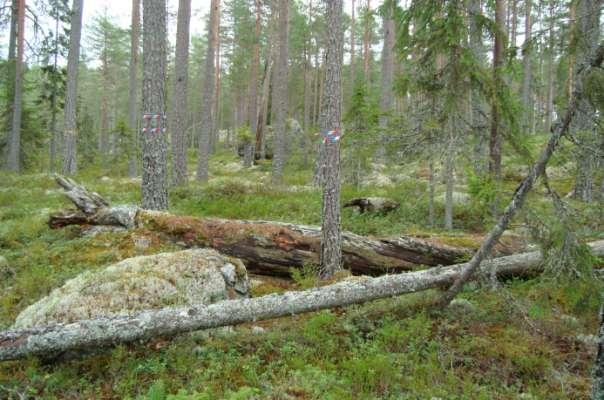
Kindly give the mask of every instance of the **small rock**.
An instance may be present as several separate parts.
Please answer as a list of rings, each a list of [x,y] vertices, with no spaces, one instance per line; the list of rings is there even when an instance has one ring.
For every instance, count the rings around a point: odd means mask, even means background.
[[[526,400],[534,400],[535,398],[532,394],[528,393],[521,393],[518,397],[519,399]]]
[[[104,176],[99,179],[103,182],[107,182],[111,181],[111,177],[110,179],[108,176]]]
[[[253,326],[251,330],[252,333],[257,335],[265,333],[266,330],[262,327],[258,326]]]
[[[453,309],[453,310],[462,312],[467,313],[472,313],[476,311],[476,307],[469,301],[465,299],[459,298],[455,298],[457,299],[452,300],[449,306],[449,308]]]

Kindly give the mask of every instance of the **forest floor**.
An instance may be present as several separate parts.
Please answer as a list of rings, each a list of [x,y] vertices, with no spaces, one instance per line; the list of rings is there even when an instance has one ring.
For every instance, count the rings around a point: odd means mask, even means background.
[[[501,399],[585,399],[589,398],[600,297],[591,283],[581,280],[564,282],[545,276],[536,279],[507,281],[500,291],[469,284],[453,307],[437,312],[425,306],[439,292],[431,291],[371,303],[218,330],[211,334],[196,332],[169,339],[158,338],[145,343],[122,345],[97,354],[46,364],[37,359],[0,363],[0,398],[67,399]],[[82,238],[77,227],[55,230],[47,227],[48,214],[69,204],[48,174],[0,175],[0,253],[9,263],[0,267],[0,329],[8,329],[19,312],[82,271],[95,270],[130,256],[176,250],[175,245],[156,242],[144,249],[135,247],[131,232],[101,234]],[[312,170],[295,163],[285,173],[286,184],[281,190],[270,187],[270,163],[261,164],[250,171],[242,170],[236,157],[222,152],[211,161],[212,180],[203,186],[192,181],[189,187],[171,190],[170,211],[179,214],[320,224],[321,193],[309,185]],[[427,228],[428,209],[426,171],[417,165],[401,172],[389,167],[387,172],[396,184],[384,186],[343,187],[342,200],[365,195],[389,197],[401,202],[401,208],[387,215],[358,215],[348,208],[343,211],[343,228],[360,234],[383,236],[401,234],[437,237],[448,244],[475,247],[489,224],[488,207],[480,203],[481,195],[466,185],[455,190],[471,192],[455,206],[455,232]],[[75,178],[115,204],[140,202],[140,180],[126,178],[99,167],[86,169]],[[269,279],[254,289],[254,295],[316,285],[311,269],[288,281]],[[602,230],[601,210],[581,209],[583,236],[597,237]],[[570,189],[569,179],[552,177],[552,183],[563,194]],[[520,174],[506,176],[504,199],[519,181]],[[548,201],[539,188],[529,204],[544,204]],[[437,223],[442,220],[443,203],[436,201]],[[508,246],[520,248],[527,244],[511,240]]]

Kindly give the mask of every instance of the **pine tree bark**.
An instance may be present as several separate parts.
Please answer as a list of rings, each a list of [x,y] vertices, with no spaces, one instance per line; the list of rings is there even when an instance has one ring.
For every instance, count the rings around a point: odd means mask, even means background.
[[[365,16],[365,20],[363,44],[364,77],[366,86],[370,84],[370,33],[371,35],[370,28],[371,30],[370,24],[371,20],[370,16],[371,10],[371,0],[367,0],[366,3]]]
[[[473,150],[474,158],[473,168],[476,175],[482,177],[486,175],[488,168],[488,134],[484,128],[486,124],[485,118],[486,112],[486,105],[481,94],[479,89],[473,87],[471,91],[471,98],[470,102],[471,110],[471,122],[475,143]],[[478,18],[482,15],[481,4],[480,0],[469,0],[468,6],[470,33],[470,47],[475,60],[479,63],[483,65],[485,57],[482,33],[478,23]]]
[[[210,148],[210,140],[212,133],[213,121],[212,110],[214,102],[215,86],[215,55],[218,39],[219,20],[220,4],[219,0],[211,0],[210,19],[208,29],[208,43],[206,55],[204,76],[202,106],[201,113],[202,117],[199,135],[199,142],[196,180],[203,182],[208,181],[208,167]]]
[[[603,157],[598,152],[599,141],[596,120],[596,109],[587,98],[582,98],[578,106],[579,110],[571,128],[578,140],[578,147],[576,152],[577,168],[574,195],[577,199],[587,202],[593,201],[595,197],[595,176],[599,159]],[[597,45],[600,35],[600,18],[603,0],[578,0],[576,10],[577,18],[575,26],[576,52],[576,60],[578,64],[583,63]],[[583,82],[576,80],[574,84],[583,86]]]
[[[49,358],[58,357],[64,352],[107,347],[120,343],[134,342],[158,336],[173,336],[181,333],[295,315],[303,313],[367,302],[435,288],[448,287],[467,267],[467,263],[445,267],[438,267],[410,273],[390,275],[375,278],[361,277],[344,280],[337,283],[302,291],[292,291],[253,298],[222,301],[208,305],[199,305],[148,310],[129,316],[121,316],[77,321],[73,323],[0,332],[0,361],[13,360],[34,356]],[[537,274],[541,271],[540,263],[542,259],[540,252],[531,252],[485,261],[482,271],[494,270],[499,277],[529,276]],[[592,250],[598,255],[604,255],[604,241],[591,243]]]
[[[57,149],[59,139],[57,129],[57,97],[58,87],[56,78],[54,76],[52,82],[51,105],[50,141],[49,158],[49,171],[54,172],[56,167]],[[57,11],[55,15],[55,25],[54,34],[55,38],[54,43],[54,49],[53,74],[58,74],[58,62],[59,42],[58,38],[59,34],[59,12]]]
[[[167,145],[165,135],[166,120],[165,111],[165,89],[167,54],[166,49],[166,0],[143,0],[143,75],[142,98],[142,110],[145,115],[159,116],[159,122],[155,130],[149,120],[142,120],[147,130],[143,130],[142,139],[143,170],[142,183],[142,206],[146,209],[160,210],[168,208],[167,159]]]
[[[7,65],[8,79],[6,80],[7,92],[6,98],[13,100],[8,102],[8,112],[6,120],[11,125],[10,129],[12,130],[12,125],[14,110],[15,84],[15,74],[17,46],[18,16],[19,0],[12,0],[10,8],[10,25],[7,60]],[[2,156],[7,158],[2,161],[2,168],[8,168],[8,155],[6,151]]]
[[[288,67],[288,14],[289,0],[279,0],[278,35],[279,51],[276,63],[273,90],[274,116],[273,130],[274,144],[274,155],[272,165],[272,182],[275,184],[281,184],[285,159],[286,121],[288,109],[288,95],[287,91]]]
[[[131,178],[137,175],[138,147],[140,132],[138,125],[137,88],[137,75],[139,63],[140,27],[140,10],[141,0],[132,0],[131,33],[129,76],[128,113],[128,122],[132,137],[130,148],[127,152],[128,154],[128,173]]]
[[[355,66],[356,46],[355,38],[356,22],[355,15],[356,7],[355,0],[351,0],[351,23],[350,30],[351,28],[350,37],[350,84],[350,95],[351,99],[354,94],[356,75],[356,64]]]
[[[255,0],[256,17],[255,26],[255,34],[252,61],[250,71],[249,93],[248,106],[248,122],[252,134],[254,138],[257,137],[258,127],[258,88],[259,84],[258,79],[258,73],[260,61],[261,21],[261,4],[260,0]],[[245,164],[246,168],[251,166],[255,157],[256,151],[256,140],[250,141],[249,160],[246,160]]]
[[[393,17],[394,9],[394,2],[390,0],[388,10],[384,15],[383,20],[384,41],[383,45],[382,54],[381,82],[380,101],[380,114],[379,118],[380,138],[376,155],[377,162],[385,163],[385,142],[387,138],[386,130],[388,126],[393,105],[393,74],[394,70],[393,51],[395,40],[395,34],[394,30],[395,26]]]
[[[70,175],[77,173],[77,122],[76,118],[77,100],[77,87],[81,32],[82,28],[83,4],[83,0],[73,0],[72,11],[69,49],[67,67],[67,85],[65,107],[63,159],[63,174]]]
[[[554,37],[554,24],[555,20],[554,9],[554,4],[550,2],[550,9],[549,18],[550,18],[548,30],[548,39],[547,62],[546,87],[546,95],[545,114],[544,131],[548,133],[551,132],[552,121],[553,117],[554,84],[554,54],[555,50]]]
[[[493,54],[493,76],[496,92],[500,93],[503,83],[501,72],[503,62],[503,58],[505,31],[505,0],[496,0],[495,3],[496,22],[495,27],[496,30],[495,35]],[[500,130],[500,114],[496,99],[494,99],[492,105],[490,138],[489,143],[489,172],[493,180],[498,183],[501,179],[501,152],[502,140]]]
[[[525,37],[522,51],[523,57],[523,70],[522,93],[522,102],[524,107],[523,120],[523,127],[528,134],[531,127],[531,116],[533,112],[533,104],[531,100],[531,92],[532,70],[531,64],[532,42],[532,19],[531,15],[532,9],[532,0],[525,0]]]
[[[179,4],[177,20],[177,32],[175,56],[174,89],[172,101],[172,109],[170,113],[172,145],[173,176],[174,184],[178,186],[186,184],[188,180],[187,176],[186,133],[186,124],[188,105],[188,74],[189,52],[189,30],[191,14],[191,0],[180,0]]]
[[[11,132],[9,140],[9,146],[7,162],[7,169],[14,172],[19,172],[21,168],[21,126],[23,94],[23,77],[24,71],[23,67],[24,59],[25,4],[25,0],[19,0],[17,13],[18,17],[17,40],[17,57],[15,66],[14,91]]]
[[[342,268],[342,241],[340,195],[340,140],[332,141],[326,140],[324,145],[325,149],[325,161],[326,167],[324,179],[322,210],[321,270],[322,278],[328,278]],[[326,20],[328,28],[327,33],[326,68],[324,83],[325,92],[320,124],[321,132],[336,130],[341,133],[342,81],[343,38],[342,23],[342,16],[343,0],[331,0],[326,2]]]

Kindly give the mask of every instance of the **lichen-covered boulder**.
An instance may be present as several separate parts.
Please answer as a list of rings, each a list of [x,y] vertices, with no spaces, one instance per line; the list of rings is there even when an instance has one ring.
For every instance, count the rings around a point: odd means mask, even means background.
[[[129,314],[143,310],[175,305],[209,304],[225,299],[249,296],[249,282],[245,266],[239,259],[223,255],[212,249],[192,249],[176,252],[130,258],[96,272],[85,272],[67,282],[61,287],[54,290],[47,296],[25,309],[16,319],[13,328],[22,328],[72,322],[77,320]]]

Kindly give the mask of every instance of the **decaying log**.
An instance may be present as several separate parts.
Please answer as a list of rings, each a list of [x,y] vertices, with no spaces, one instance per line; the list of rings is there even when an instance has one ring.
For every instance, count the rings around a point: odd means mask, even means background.
[[[365,302],[450,285],[466,267],[466,263],[446,267],[437,267],[415,272],[377,277],[355,277],[330,285],[305,291],[292,291],[249,299],[229,300],[204,306],[184,307],[172,307],[146,311],[130,316],[85,320],[72,323],[18,330],[0,332],[0,360],[13,360],[33,355],[51,357],[67,351],[101,347],[159,336],[168,336],[191,331],[269,319],[290,315]],[[482,272],[495,271],[502,276],[523,275],[540,272],[541,252],[531,252],[487,260],[482,265]],[[596,255],[604,256],[604,240],[589,244]]]
[[[360,198],[354,198],[345,203],[342,207],[352,207],[356,209],[361,213],[370,212],[387,213],[395,210],[400,207],[400,203],[397,202],[391,199],[379,197],[362,197]]]
[[[86,194],[90,191],[70,180],[58,179],[68,193],[77,193],[77,196],[68,196],[79,210],[56,213],[50,216],[49,224],[52,229],[74,224],[87,225],[105,225],[142,228],[162,235],[168,239],[188,247],[212,247],[225,254],[242,259],[249,271],[256,273],[283,276],[289,275],[291,268],[300,268],[306,264],[319,264],[321,233],[319,227],[292,224],[279,222],[235,220],[179,216],[168,213],[141,209],[134,206],[123,206],[111,207],[105,200],[97,207],[99,194],[92,193],[88,200]],[[356,274],[377,275],[389,272],[409,271],[421,265],[450,265],[470,257],[471,250],[434,243],[426,240],[404,236],[384,239],[374,239],[343,231],[343,266]]]

